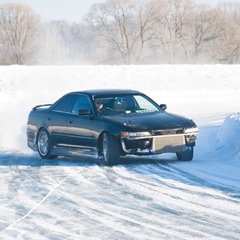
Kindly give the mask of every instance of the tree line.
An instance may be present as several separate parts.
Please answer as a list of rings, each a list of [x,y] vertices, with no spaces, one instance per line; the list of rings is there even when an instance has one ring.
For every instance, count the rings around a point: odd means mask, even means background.
[[[236,64],[240,62],[240,3],[223,2],[217,6],[213,6],[198,4],[192,0],[106,0],[105,3],[92,5],[87,15],[78,23],[70,23],[66,21],[58,21],[42,22],[40,16],[27,5],[10,3],[0,5],[0,65],[18,64],[22,65],[33,64],[158,64],[209,64],[213,63]]]

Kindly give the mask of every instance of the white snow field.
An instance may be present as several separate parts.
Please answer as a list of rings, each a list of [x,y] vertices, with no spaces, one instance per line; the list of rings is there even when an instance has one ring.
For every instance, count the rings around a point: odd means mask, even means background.
[[[0,141],[0,239],[43,240],[107,239],[111,240],[150,239],[200,239],[217,240],[221,239],[236,240],[240,238],[240,73],[240,65],[141,65],[137,66],[0,66],[0,122],[1,126]],[[81,158],[77,159],[60,157],[54,160],[43,160],[34,152],[27,148],[26,139],[26,126],[28,114],[32,107],[39,104],[52,103],[67,92],[94,88],[128,88],[143,91],[159,103],[167,103],[168,111],[191,118],[198,124],[199,131],[194,158],[191,162],[177,162],[175,154],[165,154],[147,157],[130,156],[122,158],[119,166],[105,167],[98,160]]]

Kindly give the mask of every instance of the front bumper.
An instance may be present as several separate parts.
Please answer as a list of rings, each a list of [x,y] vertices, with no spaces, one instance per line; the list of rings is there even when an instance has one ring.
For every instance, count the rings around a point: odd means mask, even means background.
[[[177,153],[186,151],[188,147],[194,147],[195,145],[196,137],[196,133],[192,134],[182,134],[166,135],[154,136],[146,138],[128,138],[126,137],[121,139],[122,150],[123,149],[125,153],[130,154],[150,154],[171,153]]]

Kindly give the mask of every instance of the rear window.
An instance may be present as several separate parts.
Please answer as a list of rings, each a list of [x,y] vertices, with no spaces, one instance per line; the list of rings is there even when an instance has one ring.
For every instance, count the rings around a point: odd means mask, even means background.
[[[73,108],[74,103],[77,97],[77,95],[68,95],[66,96],[60,100],[54,108],[55,111],[57,111],[71,113]]]

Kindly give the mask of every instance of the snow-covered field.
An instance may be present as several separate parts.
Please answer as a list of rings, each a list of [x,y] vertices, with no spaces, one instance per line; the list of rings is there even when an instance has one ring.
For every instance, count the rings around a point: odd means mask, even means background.
[[[236,65],[229,66],[221,65],[161,65],[157,66],[0,66],[0,121],[1,125],[0,144],[0,239],[36,239],[40,240],[107,239],[239,239],[240,233],[240,74],[240,67]],[[52,103],[67,92],[94,88],[129,88],[142,91],[160,103],[166,103],[169,111],[194,119],[200,128],[193,162],[177,162],[174,154],[165,154],[149,157],[123,157],[119,166],[105,167],[93,160],[64,158],[53,160],[41,160],[38,155],[27,148],[25,128],[28,114],[33,106],[44,103]]]

